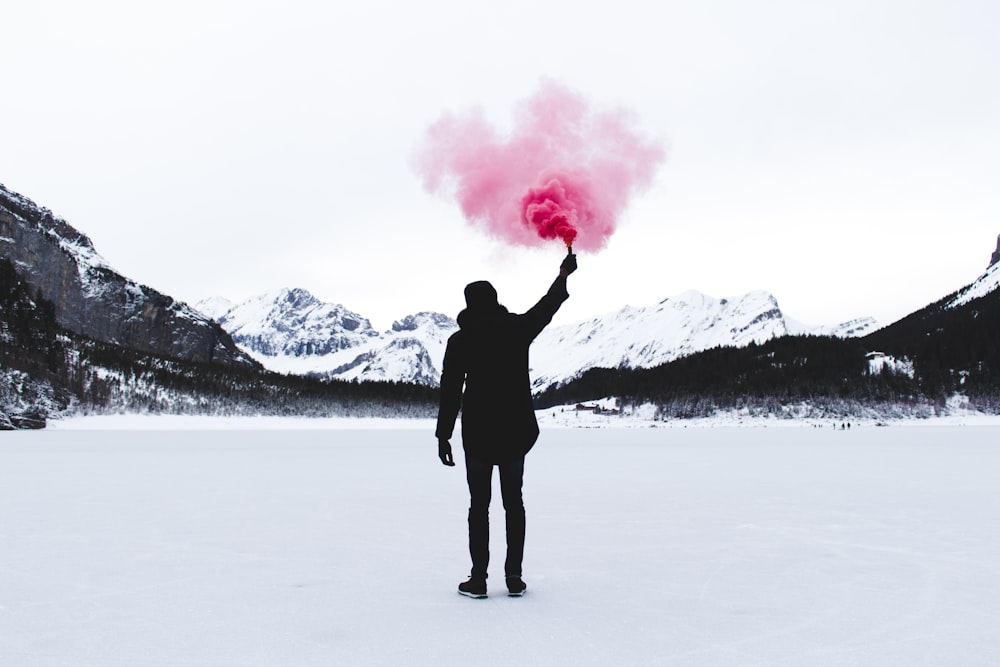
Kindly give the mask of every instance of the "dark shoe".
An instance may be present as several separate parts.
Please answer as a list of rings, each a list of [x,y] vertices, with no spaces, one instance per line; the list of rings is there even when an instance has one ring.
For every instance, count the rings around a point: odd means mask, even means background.
[[[458,592],[463,595],[473,598],[479,599],[487,597],[487,588],[485,579],[471,578],[467,581],[458,585]]]
[[[508,576],[506,579],[506,584],[508,591],[508,596],[517,597],[523,596],[526,591],[526,583],[518,576]]]

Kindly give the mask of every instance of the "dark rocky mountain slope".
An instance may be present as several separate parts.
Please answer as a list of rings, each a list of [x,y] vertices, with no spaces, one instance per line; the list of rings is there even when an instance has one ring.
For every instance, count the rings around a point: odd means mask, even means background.
[[[68,330],[96,340],[179,360],[251,367],[258,365],[239,349],[220,326],[188,306],[147,286],[139,284],[120,275],[101,258],[88,237],[48,210],[0,185],[0,257],[9,260],[17,274],[25,283],[33,298],[52,302],[57,323]]]

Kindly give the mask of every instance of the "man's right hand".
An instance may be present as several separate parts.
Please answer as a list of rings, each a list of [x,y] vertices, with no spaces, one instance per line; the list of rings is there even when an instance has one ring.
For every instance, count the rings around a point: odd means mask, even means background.
[[[439,438],[438,443],[438,455],[442,463],[447,466],[454,466],[455,464],[453,459],[452,450],[450,443],[447,439]]]
[[[560,265],[560,275],[565,277],[574,272],[577,268],[577,264],[576,255],[570,250],[569,252]]]

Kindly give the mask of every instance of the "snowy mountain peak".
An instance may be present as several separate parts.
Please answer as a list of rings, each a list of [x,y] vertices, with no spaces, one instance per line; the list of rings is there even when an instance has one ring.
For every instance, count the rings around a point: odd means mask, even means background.
[[[217,296],[204,299],[195,304],[195,309],[211,319],[217,321],[227,312],[232,308],[234,304],[226,298]]]
[[[1000,235],[998,235],[997,243],[997,247],[991,257],[989,267],[992,267],[1000,263]]]
[[[213,316],[230,334],[240,347],[262,362],[264,357],[289,356],[297,357],[322,356],[339,350],[353,348],[378,335],[367,319],[339,304],[324,303],[302,288],[287,288],[253,297],[220,313],[216,308],[224,305],[226,300],[216,297],[198,302],[204,312],[214,312]]]
[[[276,300],[280,300],[292,308],[300,309],[312,307],[320,303],[309,291],[301,288],[285,288],[279,292]]]
[[[429,325],[434,327],[447,328],[456,328],[457,324],[454,319],[444,314],[426,311],[423,311],[413,315],[409,315],[402,319],[394,322],[390,331],[396,332],[415,331],[421,328]]]

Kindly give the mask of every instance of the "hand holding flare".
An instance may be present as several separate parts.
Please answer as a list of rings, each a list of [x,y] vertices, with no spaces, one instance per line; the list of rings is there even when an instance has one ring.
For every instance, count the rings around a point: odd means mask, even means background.
[[[577,268],[577,262],[576,255],[572,252],[572,248],[570,242],[567,242],[567,255],[563,260],[560,266],[560,274],[562,277],[566,277],[574,272]]]

